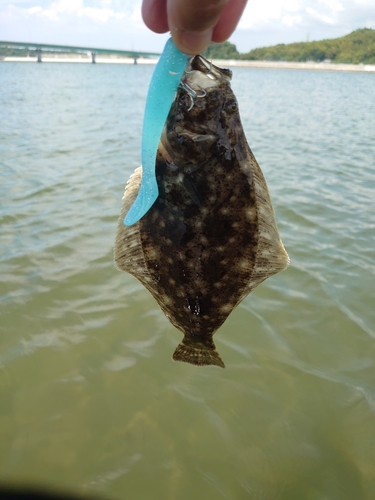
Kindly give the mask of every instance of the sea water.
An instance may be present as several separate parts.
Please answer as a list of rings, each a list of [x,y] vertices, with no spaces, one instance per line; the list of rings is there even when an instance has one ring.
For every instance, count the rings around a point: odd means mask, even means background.
[[[265,282],[244,300],[215,335],[215,342],[227,368],[197,367],[171,361],[171,355],[183,336],[166,319],[151,296],[132,276],[117,271],[113,264],[113,244],[125,182],[140,163],[142,117],[152,66],[1,63],[0,70],[0,481],[15,484],[28,484],[121,499],[186,500],[361,500],[375,497],[375,74],[234,68],[233,83],[246,136],[268,182],[281,236],[292,261],[290,268]]]

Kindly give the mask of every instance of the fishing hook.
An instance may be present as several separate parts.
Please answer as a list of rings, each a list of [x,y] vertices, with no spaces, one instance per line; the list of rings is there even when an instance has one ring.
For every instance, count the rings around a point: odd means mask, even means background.
[[[198,98],[204,98],[207,94],[205,90],[202,87],[198,86],[202,94],[198,94],[191,86],[186,83],[181,82],[180,85],[181,88],[186,91],[190,98],[190,105],[188,109],[188,111],[190,111],[194,105],[194,100]]]

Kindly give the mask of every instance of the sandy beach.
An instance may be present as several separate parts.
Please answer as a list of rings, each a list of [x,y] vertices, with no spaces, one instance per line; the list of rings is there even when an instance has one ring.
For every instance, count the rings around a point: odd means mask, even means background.
[[[236,60],[213,60],[213,64],[223,67],[244,67],[251,68],[274,69],[310,70],[327,71],[354,72],[375,72],[375,65],[357,64],[339,64],[323,62],[320,63],[314,62],[254,61]],[[91,55],[85,54],[72,56],[59,54],[55,55],[48,54],[42,56],[43,63],[76,63],[91,64]],[[96,64],[134,64],[134,59],[130,58],[114,56],[104,56],[96,55]],[[20,62],[33,63],[37,62],[37,57],[1,57],[0,62]],[[137,58],[137,64],[155,64],[159,59],[153,58]]]

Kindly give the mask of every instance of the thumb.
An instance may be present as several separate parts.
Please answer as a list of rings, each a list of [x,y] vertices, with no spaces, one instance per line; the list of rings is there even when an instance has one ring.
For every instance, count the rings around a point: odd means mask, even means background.
[[[175,44],[182,52],[193,55],[204,51],[211,42],[214,28],[218,21],[229,0],[167,0],[167,11],[169,27],[171,34]]]

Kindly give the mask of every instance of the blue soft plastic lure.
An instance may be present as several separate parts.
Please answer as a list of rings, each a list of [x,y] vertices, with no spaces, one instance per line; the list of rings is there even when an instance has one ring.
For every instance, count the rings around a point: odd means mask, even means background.
[[[137,197],[126,216],[124,220],[124,225],[129,226],[137,222],[144,216],[154,203],[158,196],[158,188],[156,180],[155,171],[156,154],[163,129],[165,123],[178,86],[184,72],[188,56],[178,50],[170,37],[167,42],[153,73],[148,93],[143,123],[142,140],[142,179],[140,189]]]

